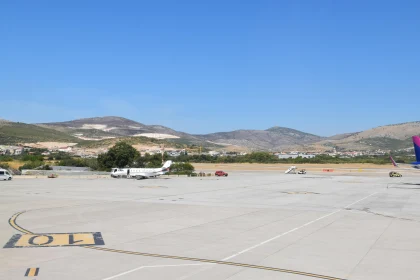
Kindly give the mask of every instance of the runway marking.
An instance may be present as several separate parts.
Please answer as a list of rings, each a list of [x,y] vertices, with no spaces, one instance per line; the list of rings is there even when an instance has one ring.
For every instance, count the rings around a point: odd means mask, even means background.
[[[85,246],[82,248],[87,248],[96,250],[109,252],[143,256],[161,258],[182,260],[200,262],[214,264],[226,265],[264,270],[279,272],[292,274],[305,276],[319,279],[336,280],[345,280],[347,279],[323,275],[298,271],[279,268],[248,264],[244,263],[229,262],[216,260],[196,258],[177,256],[146,253],[141,252],[129,251],[113,249],[101,247],[89,246]]]
[[[15,234],[6,244],[3,248],[20,248],[43,247],[71,246],[101,245],[104,245],[104,241],[100,232],[76,233],[44,233],[40,234],[34,233],[19,226],[16,221],[18,217],[27,211],[22,211],[13,215],[9,220],[9,224],[15,229],[26,234]]]
[[[20,227],[20,226],[16,224],[16,221],[17,217],[23,213],[27,212],[26,211],[22,211],[15,214],[9,219],[9,223],[12,227],[18,231],[28,234],[32,234],[33,233],[29,231]]]
[[[100,232],[94,232],[92,233],[51,233],[33,234],[35,233],[27,234],[17,234],[13,235],[11,239],[6,244],[3,248],[20,248],[43,247],[72,246],[100,245],[104,245],[104,241]]]
[[[127,274],[140,270],[146,268],[158,268],[169,267],[173,267],[192,266],[199,266],[208,265],[206,264],[180,264],[178,265],[164,265],[146,266],[141,266],[134,269],[130,270],[127,271],[110,277],[102,279],[103,280],[111,280]]]
[[[160,258],[172,259],[192,261],[200,262],[204,263],[226,265],[258,269],[293,274],[300,275],[314,278],[332,280],[345,280],[347,279],[316,274],[273,267],[270,267],[255,265],[240,263],[222,261],[206,259],[194,258],[178,256],[165,255],[146,253],[129,251],[112,249],[107,248],[103,247],[97,247],[88,245],[81,248],[86,248],[103,251],[110,252],[126,254],[137,255]],[[35,234],[19,226],[16,222],[18,216],[26,211],[22,211],[15,214],[9,219],[9,223],[12,227],[21,232],[29,234]],[[364,199],[358,201],[349,205],[348,207]]]
[[[39,268],[28,268],[24,276],[27,277],[31,277],[38,276],[39,270]]]
[[[305,272],[272,267],[248,264],[244,263],[228,262],[225,260],[232,258],[255,248],[287,234],[301,228],[339,212],[344,209],[340,209],[329,214],[310,222],[303,225],[288,232],[282,234],[253,246],[227,258],[221,261],[217,260],[206,259],[196,258],[177,256],[156,254],[139,252],[131,251],[119,250],[102,247],[98,247],[87,245],[82,247],[96,250],[109,252],[143,256],[169,259],[173,259],[191,261],[206,263],[211,264],[227,265],[239,267],[250,268],[271,271],[292,274],[305,276],[319,279],[336,280],[346,280],[345,278],[341,278]],[[22,211],[13,215],[9,220],[9,224],[14,228],[19,231],[28,234],[35,234],[19,226],[16,222],[18,216],[26,211]],[[377,193],[375,192],[366,197],[359,200],[344,207],[347,208],[359,202],[364,200],[373,195]],[[117,276],[111,276],[115,278]]]
[[[299,191],[291,191],[289,192],[283,192],[281,193],[292,194],[320,194],[315,192]]]
[[[316,222],[326,218],[344,210],[349,207],[370,197],[378,193],[376,192],[367,196],[340,209],[323,216],[293,229],[273,237],[269,239],[259,243],[255,245],[245,249],[237,253],[223,259],[223,261],[225,261],[231,259],[244,253],[254,249],[272,241],[291,233],[303,228]]]

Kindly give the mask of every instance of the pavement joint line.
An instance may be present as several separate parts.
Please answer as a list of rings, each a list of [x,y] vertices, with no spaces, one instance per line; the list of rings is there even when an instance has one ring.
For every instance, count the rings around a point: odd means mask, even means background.
[[[376,192],[375,192],[363,198],[344,207],[321,217],[306,223],[300,226],[275,236],[243,250],[237,253],[227,257],[222,260],[226,261],[261,246],[277,239],[291,233],[303,228],[316,222],[326,218],[344,210],[345,209],[374,195],[378,193]]]
[[[241,263],[222,261],[207,259],[195,258],[178,256],[147,253],[138,252],[121,250],[105,248],[101,247],[89,246],[85,246],[83,247],[96,250],[109,252],[144,256],[149,257],[153,257],[170,259],[174,259],[200,262],[214,264],[226,265],[264,270],[286,273],[305,276],[319,279],[336,280],[345,280],[347,279],[323,275],[292,270],[285,269],[273,267],[271,267]]]
[[[127,274],[129,274],[136,271],[147,268],[158,268],[173,267],[192,266],[197,266],[210,265],[208,264],[179,264],[177,265],[162,265],[146,266],[142,266],[126,271],[113,276],[102,279],[103,280],[111,280]]]
[[[232,266],[250,268],[271,271],[305,276],[319,279],[334,280],[345,280],[347,279],[323,275],[298,271],[279,268],[248,264],[244,263],[240,263],[206,259],[188,257],[168,255],[157,254],[140,252],[121,250],[113,249],[102,247],[91,246],[87,245],[88,246],[80,246],[83,248],[93,249],[96,250],[109,252],[125,254],[159,258],[172,259],[191,261],[213,264],[228,265]],[[15,229],[21,232],[28,234],[33,234],[33,232],[27,230],[19,226],[16,222],[16,220],[19,216],[28,211],[22,211],[13,215],[9,220],[9,224]],[[358,201],[347,206],[348,207],[354,204],[367,198],[366,197]]]
[[[193,275],[198,274],[196,273],[201,272],[207,270],[204,268],[195,273],[191,274],[186,277],[185,276],[180,278],[181,279],[186,279]],[[364,198],[355,202],[349,205],[351,206],[367,198],[367,197]],[[371,194],[372,195],[376,194],[378,192]],[[346,206],[346,208],[348,207],[350,206]]]

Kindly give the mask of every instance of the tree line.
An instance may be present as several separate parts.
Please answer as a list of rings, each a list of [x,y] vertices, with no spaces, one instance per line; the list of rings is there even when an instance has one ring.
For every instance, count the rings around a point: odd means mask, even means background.
[[[176,161],[198,163],[261,163],[272,164],[276,163],[293,164],[334,164],[357,163],[386,164],[391,164],[389,157],[389,155],[377,156],[360,156],[345,158],[346,157],[323,155],[318,155],[312,158],[305,158],[301,157],[284,159],[280,159],[276,156],[267,152],[254,152],[246,155],[230,156],[221,156],[199,155],[182,155],[178,157],[169,158]],[[406,155],[401,157],[397,155],[393,158],[398,162],[403,163],[407,163],[415,161],[415,157]]]
[[[305,158],[301,157],[285,159],[281,159],[269,152],[254,152],[244,155],[227,156],[195,155],[190,155],[184,154],[173,158],[164,152],[163,161],[172,160],[178,164],[174,164],[170,170],[184,174],[193,172],[193,166],[189,163],[271,163],[300,164],[331,164],[354,163],[390,164],[389,156],[370,156],[344,157],[324,155],[318,155],[312,158]],[[97,159],[88,159],[73,157],[65,153],[54,153],[48,156],[47,160],[55,160],[54,165],[63,166],[88,167],[92,170],[105,171],[110,171],[113,167],[125,168],[123,167],[140,168],[154,168],[162,166],[162,154],[157,154],[151,155],[146,153],[142,155],[132,146],[125,142],[118,142],[105,153],[99,155]],[[7,168],[9,162],[15,159],[20,159],[26,163],[18,169],[33,169],[38,168],[49,169],[49,165],[45,163],[46,159],[41,153],[45,150],[34,150],[29,154],[25,154],[18,156],[0,156],[0,165]],[[409,163],[415,161],[414,157],[407,153],[394,155],[394,159],[398,162],[403,163]]]

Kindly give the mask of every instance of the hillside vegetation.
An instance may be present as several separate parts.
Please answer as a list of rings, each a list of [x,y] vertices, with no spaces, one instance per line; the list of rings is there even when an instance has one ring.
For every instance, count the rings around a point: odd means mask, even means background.
[[[334,147],[340,150],[377,150],[375,149],[391,150],[408,148],[412,146],[411,137],[420,134],[420,122],[407,122],[409,123],[394,124],[377,127],[360,132],[351,134],[347,137],[342,137],[334,136],[324,140],[319,143],[325,146]]]
[[[279,127],[273,127],[266,130],[239,130],[228,132],[221,132],[202,135],[195,135],[200,138],[217,144],[229,144],[233,145],[244,146],[252,150],[280,150],[293,145],[302,146],[305,144],[309,144],[314,143],[323,139],[322,137],[289,128]]]
[[[45,141],[68,142],[77,143],[81,141],[74,137],[63,132],[35,125],[16,122],[2,122],[0,125],[0,144],[32,143],[36,142]]]
[[[178,131],[159,125],[148,125],[124,118],[111,116],[105,117],[87,118],[64,122],[39,124],[35,125],[4,121],[0,121],[0,144],[9,144],[43,142],[68,142],[79,143],[79,147],[96,148],[106,148],[122,140],[134,145],[153,146],[163,144],[167,147],[180,148],[194,148],[201,147],[202,151],[207,150],[242,151],[268,151],[279,152],[296,151],[323,152],[335,150],[340,151],[395,150],[408,148],[412,147],[411,136],[420,134],[420,122],[412,122],[378,127],[355,133],[346,133],[328,137],[322,137],[294,129],[276,126],[265,130],[239,130],[198,135],[194,135]],[[77,133],[80,138],[75,137]]]
[[[77,147],[89,148],[93,148],[108,147],[114,145],[119,142],[124,142],[130,145],[138,145],[157,146],[162,144],[166,147],[178,148],[181,149],[186,147],[186,144],[174,143],[168,141],[145,137],[121,137],[119,138],[104,139],[97,141],[85,141],[78,143]]]

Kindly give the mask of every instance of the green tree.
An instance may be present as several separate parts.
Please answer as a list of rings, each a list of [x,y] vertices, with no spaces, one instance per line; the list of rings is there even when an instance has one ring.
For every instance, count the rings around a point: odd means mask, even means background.
[[[162,166],[162,155],[160,154],[155,154],[153,155],[149,155],[148,159],[144,161],[146,161],[146,166],[149,168],[157,168]]]
[[[19,170],[26,169],[33,169],[37,168],[41,166],[43,166],[44,163],[41,161],[30,161],[24,164],[24,165],[19,167]]]
[[[134,160],[131,166],[131,167],[138,168],[144,168],[146,166],[144,158],[139,154]]]
[[[41,155],[26,155],[24,156],[23,157],[23,161],[29,161],[34,162],[39,161],[43,161],[44,157]]]
[[[170,167],[171,173],[172,174],[179,174],[181,175],[190,174],[194,172],[194,166],[191,164],[187,162],[185,163],[175,163]]]
[[[132,166],[135,160],[140,157],[140,153],[133,147],[125,142],[119,142],[113,146],[107,153],[102,154],[98,156],[98,164],[100,169],[104,170],[108,170],[113,167],[123,168],[128,166]]]
[[[13,161],[13,158],[10,156],[0,156],[0,161],[3,162],[9,162]]]

